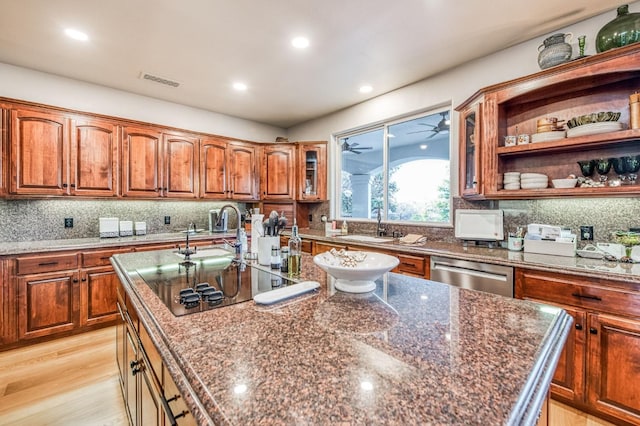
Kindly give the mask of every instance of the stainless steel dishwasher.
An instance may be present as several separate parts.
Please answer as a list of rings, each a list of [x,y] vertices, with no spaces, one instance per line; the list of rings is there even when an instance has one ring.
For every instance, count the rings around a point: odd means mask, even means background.
[[[513,272],[513,268],[505,266],[432,256],[431,263],[430,280],[440,282],[467,289],[477,290],[509,297],[513,297],[514,293]]]

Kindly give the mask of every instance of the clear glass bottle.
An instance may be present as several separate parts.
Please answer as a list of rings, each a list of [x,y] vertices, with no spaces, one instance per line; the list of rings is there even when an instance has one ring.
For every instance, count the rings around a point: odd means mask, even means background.
[[[288,258],[289,250],[288,246],[284,246],[282,247],[281,248],[281,266],[280,270],[284,273],[288,273]]]
[[[289,249],[288,262],[288,273],[290,277],[300,277],[301,266],[302,241],[298,233],[298,226],[294,217],[294,222],[292,228],[292,233],[288,245]]]

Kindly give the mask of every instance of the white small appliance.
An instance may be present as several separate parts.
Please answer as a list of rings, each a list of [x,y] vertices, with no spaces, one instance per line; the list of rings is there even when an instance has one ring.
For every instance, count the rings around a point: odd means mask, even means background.
[[[114,238],[119,236],[119,219],[111,217],[109,218],[99,218],[99,232],[100,238]]]
[[[503,210],[485,210],[463,209],[457,209],[455,212],[455,237],[464,241],[474,241],[493,242],[504,240]]]

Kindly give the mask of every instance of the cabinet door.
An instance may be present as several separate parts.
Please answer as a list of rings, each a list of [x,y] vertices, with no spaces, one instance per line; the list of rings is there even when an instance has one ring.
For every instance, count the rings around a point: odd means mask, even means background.
[[[138,424],[138,402],[139,374],[141,370],[138,349],[137,338],[130,325],[125,325],[125,332],[126,334],[125,339],[126,365],[125,386],[126,390],[125,395],[126,406],[130,418],[130,422],[133,426]]]
[[[123,132],[123,149],[122,172],[123,196],[146,197],[159,197],[162,193],[161,183],[162,179],[161,172],[162,168],[161,135],[160,131],[144,128],[124,127]]]
[[[68,194],[68,186],[69,128],[68,119],[61,115],[20,109],[11,111],[11,130],[10,134],[11,142],[11,192],[15,194],[59,195]]]
[[[9,161],[4,160],[9,158],[9,149],[8,147],[9,141],[8,137],[9,133],[9,115],[7,110],[0,108],[0,159],[4,159],[0,162],[0,195],[6,195],[8,188],[8,173]]]
[[[186,136],[170,135],[164,134],[164,179],[163,194],[166,197],[179,198],[197,198],[198,194],[198,138]]]
[[[77,272],[62,272],[58,273],[41,274],[19,277],[18,282],[18,327],[19,339],[28,339],[51,335],[58,333],[72,330],[78,326],[79,320],[79,285]]]
[[[298,200],[315,201],[326,200],[327,184],[326,144],[327,143],[317,143],[315,144],[301,144],[298,146],[297,173],[297,194]]]
[[[116,362],[118,369],[119,379],[123,394],[126,396],[126,378],[128,366],[127,365],[127,352],[126,329],[126,323],[123,308],[124,304],[118,301],[118,316],[116,328]]]
[[[640,322],[613,316],[605,315],[589,314],[589,377],[588,396],[589,404],[599,411],[608,414],[632,424],[640,424],[640,392],[638,388],[640,381]]]
[[[146,364],[147,360],[143,357],[141,357],[141,369],[140,390],[139,394],[140,398],[139,411],[139,420],[138,424],[142,426],[151,425],[162,425],[164,414],[161,410],[161,403],[159,398],[160,390],[156,388],[155,384],[151,375],[152,373],[148,365]]]
[[[294,199],[294,191],[293,184],[295,172],[294,163],[294,145],[279,145],[277,146],[268,146],[263,149],[263,160],[261,166],[261,181],[262,199]]]
[[[229,181],[229,173],[230,161],[227,151],[227,142],[220,140],[209,139],[201,141],[200,152],[200,194],[202,198],[217,199],[228,199],[230,194]]]
[[[81,271],[80,302],[81,311],[80,314],[80,322],[81,326],[91,326],[97,324],[108,322],[112,322],[117,319],[118,313],[116,304],[117,300],[117,292],[118,278],[112,267],[103,267]]]
[[[228,165],[230,174],[231,192],[231,199],[238,200],[254,200],[258,199],[256,165],[257,151],[256,146],[248,144],[234,142],[229,144],[229,155],[230,161]]]
[[[70,193],[76,195],[99,196],[107,196],[111,197],[117,195],[118,139],[118,126],[110,122],[95,120],[79,120],[72,121],[71,142],[71,168]]]
[[[481,120],[480,101],[460,112],[460,134],[459,157],[460,164],[459,169],[460,194],[464,197],[475,198],[482,194],[481,176],[482,170],[480,164],[481,142],[481,136],[480,128]]]

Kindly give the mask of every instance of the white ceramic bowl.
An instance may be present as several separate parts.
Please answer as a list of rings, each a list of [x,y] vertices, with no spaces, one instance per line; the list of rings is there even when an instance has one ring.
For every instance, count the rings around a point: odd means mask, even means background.
[[[527,183],[521,184],[521,189],[543,189],[548,187],[548,183],[544,182],[546,183]]]
[[[331,252],[320,253],[314,257],[314,263],[337,280],[335,284],[336,289],[351,293],[361,293],[375,290],[376,286],[374,281],[385,273],[396,267],[399,263],[399,258],[381,253],[362,251],[347,251],[344,255],[357,257],[363,257],[362,261],[356,263],[355,266],[343,266],[342,262],[344,258],[334,256]]]
[[[552,182],[554,188],[571,188],[575,187],[577,183],[577,179],[553,179]]]
[[[522,173],[521,175],[521,179],[538,178],[548,178],[547,175],[538,173]]]
[[[504,187],[505,190],[515,190],[520,189],[520,183],[516,183],[514,184],[505,184]]]

